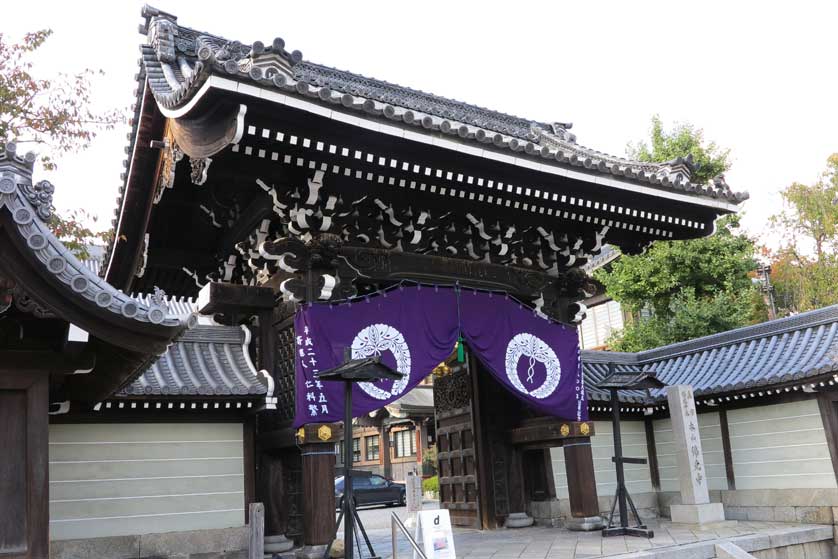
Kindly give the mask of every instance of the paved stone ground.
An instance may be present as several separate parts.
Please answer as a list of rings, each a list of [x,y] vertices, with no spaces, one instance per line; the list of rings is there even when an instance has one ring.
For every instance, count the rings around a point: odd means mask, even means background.
[[[701,545],[731,539],[736,543],[754,549],[768,548],[771,536],[771,545],[789,545],[785,541],[805,533],[808,540],[831,539],[831,526],[810,526],[795,524],[764,522],[731,522],[706,530],[691,530],[662,520],[649,522],[656,536],[650,540],[633,537],[602,538],[600,532],[573,532],[558,528],[536,527],[514,530],[506,529],[486,531],[455,529],[455,545],[458,559],[587,559],[604,556],[614,556],[649,551],[655,553],[655,557],[676,559],[706,555],[706,548],[701,552]],[[368,530],[376,553],[383,558],[392,557],[391,535],[389,528],[372,528]],[[409,559],[413,553],[405,537],[399,536],[398,556],[403,559]],[[370,558],[368,550],[363,546],[363,558]]]

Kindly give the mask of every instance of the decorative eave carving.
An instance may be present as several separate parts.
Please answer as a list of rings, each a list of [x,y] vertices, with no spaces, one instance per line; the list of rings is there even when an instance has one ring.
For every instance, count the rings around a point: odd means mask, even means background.
[[[37,304],[65,319],[78,324],[93,334],[118,346],[143,352],[162,352],[171,339],[186,326],[185,321],[169,315],[165,299],[160,296],[147,305],[117,290],[96,275],[73,255],[51,232],[46,222],[51,214],[52,185],[43,180],[33,186],[32,175],[35,155],[18,156],[15,143],[7,143],[0,152],[0,270],[7,278],[24,287]]]
[[[279,188],[257,179],[257,183],[268,195],[274,216],[274,220],[264,220],[253,234],[236,245],[239,255],[234,259],[220,254],[226,260],[211,279],[260,283],[278,271],[290,273],[305,267],[293,264],[294,250],[264,249],[265,241],[274,241],[289,247],[293,241],[303,246],[328,234],[342,246],[388,250],[399,253],[446,257],[474,264],[509,266],[555,277],[569,268],[580,266],[592,255],[599,251],[609,228],[603,225],[580,232],[578,237],[533,224],[484,218],[476,209],[471,212],[426,210],[412,204],[386,201],[373,196],[360,196],[356,199],[347,198],[350,194],[331,187],[323,171],[315,171],[301,189]],[[333,267],[334,281],[349,274]],[[214,216],[222,223],[224,217]]]

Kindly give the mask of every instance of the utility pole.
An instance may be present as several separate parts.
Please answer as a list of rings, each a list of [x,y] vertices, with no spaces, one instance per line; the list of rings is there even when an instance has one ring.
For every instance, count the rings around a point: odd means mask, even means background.
[[[770,281],[771,268],[770,265],[760,265],[757,269],[761,282],[761,288],[769,314],[769,320],[773,320],[777,318],[776,306],[774,296],[774,289]]]

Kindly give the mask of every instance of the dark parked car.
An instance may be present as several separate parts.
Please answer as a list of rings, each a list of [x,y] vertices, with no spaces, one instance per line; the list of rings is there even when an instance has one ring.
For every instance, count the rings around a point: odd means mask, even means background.
[[[375,505],[383,504],[389,506],[405,505],[406,500],[406,488],[404,484],[392,482],[379,475],[358,475],[353,472],[353,493],[356,506]],[[341,507],[344,493],[344,476],[335,477],[335,495],[337,507]]]

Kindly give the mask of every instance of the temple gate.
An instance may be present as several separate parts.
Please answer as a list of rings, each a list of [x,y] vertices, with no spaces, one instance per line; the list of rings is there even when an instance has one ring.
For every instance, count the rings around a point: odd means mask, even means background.
[[[403,280],[505,292],[557,321],[572,324],[584,316],[582,301],[598,290],[581,268],[608,242],[627,253],[638,253],[656,239],[686,239],[710,234],[716,216],[734,211],[742,196],[732,192],[720,176],[709,184],[693,183],[690,159],[651,164],[610,156],[578,144],[568,122],[535,122],[311,63],[279,39],[244,44],[182,26],[174,15],[146,7],[137,98],[115,228],[104,274],[107,281],[126,292],[150,292],[158,285],[174,296],[201,297],[202,311],[223,324],[250,323],[259,332],[254,359],[272,380],[275,401],[253,416],[253,460],[247,473],[246,500],[265,502],[268,533],[287,533],[314,553],[334,532],[334,444],[342,437],[339,423],[310,423],[300,430],[292,428],[295,392],[291,319],[302,302],[339,301],[380,291]],[[548,446],[565,445],[574,517],[595,516],[596,488],[588,439],[593,433],[589,423],[539,417],[521,406],[504,405],[504,414],[493,413],[501,395],[473,359],[439,382],[450,389],[438,394],[437,434],[447,450],[440,451],[443,500],[457,522],[490,529],[525,508],[522,470]]]

